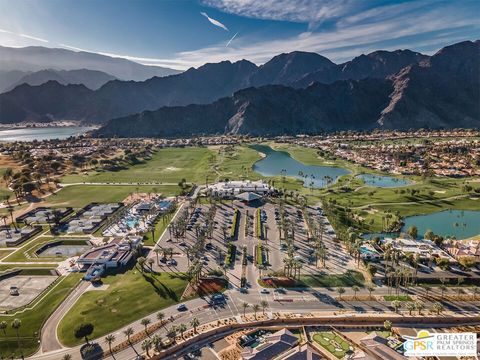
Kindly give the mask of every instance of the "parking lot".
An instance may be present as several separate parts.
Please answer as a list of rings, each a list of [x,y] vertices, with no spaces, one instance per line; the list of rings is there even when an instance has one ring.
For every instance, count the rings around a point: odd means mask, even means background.
[[[195,260],[190,254],[190,250],[195,244],[199,231],[205,228],[207,214],[212,206],[209,205],[200,205],[189,211],[187,219],[187,230],[184,237],[177,238],[168,231],[165,232],[156,245],[162,249],[167,249],[167,254],[173,252],[173,256],[167,255],[165,258],[160,254],[159,264],[155,265],[162,271],[174,271],[185,272],[188,268],[191,262]],[[204,251],[200,260],[203,264],[203,271],[208,271],[213,269],[217,269],[225,264],[225,259],[227,252],[227,242],[229,238],[235,206],[232,204],[217,204],[214,216],[213,227],[205,240],[205,246]],[[178,211],[185,211],[185,206]],[[154,253],[149,256],[156,256]],[[236,238],[233,243],[237,242]]]
[[[0,309],[8,310],[20,307],[29,303],[45,290],[45,289],[58,278],[55,276],[24,276],[20,275],[4,279],[0,281]],[[11,287],[18,287],[18,295],[11,295],[10,292]]]
[[[315,240],[308,236],[308,228],[304,213],[300,208],[289,205],[284,205],[283,216],[283,222],[280,207],[274,204],[268,203],[262,207],[266,214],[265,224],[268,230],[266,238],[262,241],[268,248],[268,256],[269,269],[275,271],[281,271],[284,267],[284,260],[287,256],[288,248],[285,238],[285,228],[294,237],[293,244],[293,259],[302,265],[301,273],[314,275],[324,271],[330,274],[344,274],[347,270],[356,268],[355,260],[342,248],[341,244],[334,241],[334,233],[329,225],[326,217],[322,215],[321,211],[311,207],[306,207],[305,211],[319,230],[318,235],[326,248],[325,265],[315,254]]]

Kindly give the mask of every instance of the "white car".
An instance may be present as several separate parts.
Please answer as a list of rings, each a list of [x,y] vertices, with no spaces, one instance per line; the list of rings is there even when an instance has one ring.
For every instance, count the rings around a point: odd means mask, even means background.
[[[260,292],[262,294],[269,294],[270,293],[268,289],[263,288]]]

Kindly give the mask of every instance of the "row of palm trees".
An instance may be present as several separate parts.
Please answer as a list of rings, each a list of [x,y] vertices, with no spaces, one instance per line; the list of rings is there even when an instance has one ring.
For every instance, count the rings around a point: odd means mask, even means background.
[[[254,316],[256,320],[258,311],[262,310],[263,315],[265,315],[265,311],[268,307],[268,302],[264,300],[263,299],[260,303],[256,304],[250,304],[246,302],[243,302],[242,305],[243,312],[243,316],[246,316],[246,310],[251,307],[254,313]]]
[[[143,318],[140,322],[144,327],[144,332],[149,337],[141,343],[142,350],[146,352],[147,356],[150,357],[150,351],[153,350],[157,352],[160,352],[164,346],[163,337],[155,333],[152,337],[148,331],[148,327],[152,322],[150,318]],[[165,326],[165,315],[162,311],[156,314],[156,318],[167,332],[167,336],[174,341],[178,334],[183,338],[185,333],[188,329],[187,325],[182,323],[177,326],[173,326],[168,329]],[[108,346],[110,354],[114,358],[113,345],[118,338],[112,333],[105,336],[104,341]],[[129,345],[133,348],[132,336],[135,334],[133,327],[128,327],[123,332],[123,334],[126,338]],[[201,325],[199,319],[195,317],[190,321],[190,325],[195,333],[197,333],[198,326]],[[67,354],[62,357],[62,360],[71,360],[72,358],[71,354]]]
[[[22,325],[22,321],[20,319],[16,318],[10,323],[11,328],[15,330],[18,344],[19,349],[20,347],[20,341],[19,332]],[[1,321],[0,324],[0,330],[2,331],[4,336],[7,336],[8,323],[5,321]]]

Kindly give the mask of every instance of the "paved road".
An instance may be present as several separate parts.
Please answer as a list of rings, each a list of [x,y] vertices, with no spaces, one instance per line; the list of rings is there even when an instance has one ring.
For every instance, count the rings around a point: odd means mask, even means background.
[[[160,328],[156,333],[165,338],[167,329],[174,325],[184,324],[188,326],[193,318],[199,319],[200,323],[205,323],[220,319],[243,314],[242,302],[247,302],[251,304],[266,300],[269,305],[267,311],[276,312],[309,313],[313,311],[328,314],[341,310],[349,312],[361,313],[384,314],[390,313],[390,302],[384,301],[379,302],[371,301],[347,301],[337,302],[333,297],[334,291],[331,295],[314,290],[310,291],[288,290],[280,296],[274,293],[263,295],[256,291],[252,290],[247,294],[241,294],[235,289],[226,291],[227,301],[225,305],[216,307],[206,307],[207,299],[194,299],[187,303],[188,311],[181,313],[177,311],[175,305],[161,311],[168,317],[175,315],[176,319],[164,328]],[[467,317],[478,316],[480,308],[480,300],[466,304],[457,302],[445,303],[446,308]],[[80,360],[79,347],[69,349],[60,349],[52,352],[34,355],[31,359],[46,360],[58,360],[65,354],[71,354],[74,360]],[[127,360],[134,359],[137,353],[142,353],[141,344],[136,344],[131,347],[114,355],[116,360]],[[113,333],[117,338],[115,345],[125,340],[123,332],[127,327],[133,327],[136,333],[144,329],[139,320]],[[107,346],[101,338],[97,342],[106,350]],[[150,318],[155,321],[153,313]],[[251,313],[251,307],[246,311]],[[432,305],[427,303],[427,307]]]
[[[63,347],[58,340],[57,333],[57,328],[59,323],[64,316],[71,308],[79,298],[86,290],[90,284],[89,282],[82,281],[69,295],[60,306],[59,306],[45,323],[42,329],[41,336],[41,344],[40,353],[50,352],[58,350],[63,349]]]

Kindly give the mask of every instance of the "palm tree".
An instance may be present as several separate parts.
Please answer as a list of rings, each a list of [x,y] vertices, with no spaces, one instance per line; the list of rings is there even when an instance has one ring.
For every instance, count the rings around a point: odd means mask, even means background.
[[[257,315],[256,317],[257,312],[260,308],[260,305],[256,304],[255,303],[252,307],[253,312],[254,310],[254,315],[255,319],[257,319]]]
[[[345,289],[343,287],[339,287],[337,290],[338,295],[339,293],[339,298],[341,301],[342,295],[343,294],[345,293]]]
[[[165,319],[165,314],[161,312],[158,312],[156,316],[157,320],[161,322],[163,327],[164,326],[166,325],[163,323],[164,317]]]
[[[21,320],[16,318],[16,319],[13,320],[11,324],[11,327],[16,330],[16,333],[18,345],[20,348],[19,334],[19,330],[22,324]]]
[[[390,331],[392,327],[392,322],[388,320],[385,320],[384,322],[384,326],[385,330]]]
[[[72,355],[68,354],[65,354],[62,358],[62,360],[72,360]]]
[[[155,247],[154,251],[156,255],[157,261],[157,265],[159,265],[160,264],[159,259],[159,255],[163,250],[161,248],[157,247]]]
[[[147,261],[149,267],[152,274],[153,274],[153,265],[155,261],[153,258],[148,258]]]
[[[143,319],[142,319],[140,323],[144,326],[144,330],[147,335],[148,335],[147,327],[151,324],[151,322],[150,318],[145,318]]]
[[[112,351],[112,347],[111,347],[113,342],[114,342],[116,338],[115,339],[115,335],[111,334],[110,334],[105,337],[105,342],[108,344],[109,348],[110,355],[111,353],[113,357]]]
[[[161,336],[157,335],[154,335],[151,340],[154,348],[156,351],[160,351],[162,343],[162,339]]]
[[[268,302],[264,300],[263,299],[260,303],[261,308],[262,306],[262,311],[265,316],[265,310],[268,306]]]
[[[184,333],[187,329],[187,326],[185,324],[181,323],[178,327],[178,329],[180,333],[182,340],[183,338]]]
[[[245,317],[246,310],[249,306],[250,308],[250,304],[249,304],[245,302],[242,303],[243,310],[243,314]]]
[[[421,311],[425,308],[425,304],[424,303],[420,301],[416,301],[415,304],[415,306],[418,312],[418,315],[421,315]]]
[[[442,284],[440,287],[441,291],[441,298],[445,297],[444,296],[445,291],[449,290],[448,289],[446,285]]]
[[[444,310],[444,306],[440,303],[439,302],[435,302],[432,307],[433,310],[437,312],[437,315],[441,315],[439,314]]]
[[[412,313],[416,308],[416,307],[415,303],[411,302],[408,302],[406,306],[407,310],[408,308],[409,314],[410,315],[412,315]]]
[[[5,337],[6,335],[6,330],[8,326],[7,322],[5,321],[1,321],[0,324],[0,330],[2,330],[4,334]]]
[[[375,292],[375,287],[371,284],[367,286],[367,290],[369,291],[369,298],[371,298],[371,295],[374,290]]]
[[[145,271],[144,270],[144,265],[146,261],[145,257],[141,256],[137,258],[137,264],[140,268],[141,272]]]
[[[126,337],[127,335],[127,339],[129,343],[130,344],[131,344],[131,340],[130,339],[131,335],[135,334],[134,333],[134,331],[132,327],[127,328],[124,332],[123,332]]]
[[[143,341],[141,345],[142,350],[146,352],[147,357],[150,357],[149,351],[150,351],[152,347],[152,343],[150,339],[147,339]]]
[[[401,306],[401,302],[397,300],[395,300],[391,302],[391,304],[397,314]]]
[[[173,326],[168,330],[167,335],[168,336],[172,338],[175,343],[176,341],[176,335],[178,331],[177,326]]]
[[[194,329],[194,333],[197,333],[197,328],[200,324],[200,321],[196,317],[191,320],[190,324],[193,328]]]
[[[352,289],[354,292],[354,297],[356,300],[356,295],[359,290],[359,287],[357,286],[353,286]]]

